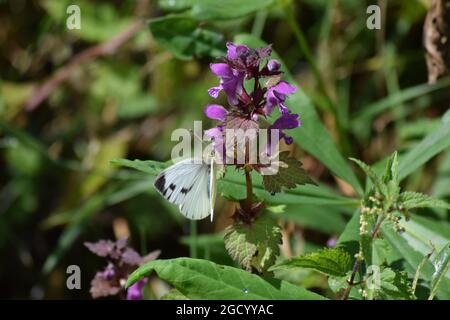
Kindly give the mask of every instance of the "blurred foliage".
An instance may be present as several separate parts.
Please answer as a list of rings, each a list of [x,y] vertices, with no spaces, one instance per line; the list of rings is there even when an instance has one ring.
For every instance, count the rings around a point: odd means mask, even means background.
[[[340,240],[351,246],[352,230],[346,225],[355,205],[354,196],[359,193],[359,182],[346,159],[352,157],[371,163],[381,162],[394,150],[400,150],[400,165],[404,159],[408,168],[399,168],[404,189],[425,192],[444,199],[450,198],[449,114],[442,116],[449,109],[450,81],[444,78],[433,85],[426,84],[427,73],[422,44],[422,28],[429,0],[402,0],[386,2],[384,29],[375,32],[366,28],[366,8],[373,1],[335,0],[258,1],[132,0],[118,1],[0,0],[0,240],[0,298],[88,298],[89,282],[104,262],[93,257],[81,244],[85,241],[128,236],[141,255],[160,248],[162,259],[189,256],[189,247],[195,239],[198,257],[233,266],[224,246],[221,233],[229,224],[234,205],[222,197],[217,203],[218,217],[213,224],[205,220],[198,224],[199,238],[189,238],[189,224],[174,207],[162,200],[152,187],[152,177],[109,163],[111,159],[120,158],[167,161],[172,147],[171,133],[176,127],[192,128],[194,120],[204,120],[203,107],[211,101],[206,92],[218,81],[209,71],[209,63],[225,52],[225,42],[244,32],[271,43],[302,90],[288,103],[299,113],[309,138],[303,141],[300,132],[294,133],[300,145],[292,150],[321,188],[303,187],[269,200],[273,217],[283,222],[281,254],[285,258],[323,248],[329,239],[344,233]],[[405,269],[412,274],[422,255],[430,252],[428,239],[441,246],[450,241],[448,210],[423,210],[406,225],[406,237],[387,233],[386,239],[393,247],[393,258],[408,245],[418,248],[405,262]],[[33,111],[25,107],[38,88],[73,61],[75,56],[94,46],[112,41],[129,26],[140,19],[152,19],[114,51],[93,57],[89,62],[75,64],[68,74]],[[280,278],[323,292],[327,287],[325,276],[311,269],[284,275],[281,269]],[[78,264],[82,271],[82,291],[70,291],[65,288],[66,266]],[[66,29],[66,7],[74,2],[81,7],[81,30]],[[231,174],[219,186],[237,200],[245,189],[233,186]],[[312,60],[299,42],[298,32],[296,25],[305,38]],[[269,198],[257,180],[254,185],[257,196]],[[152,284],[153,297],[167,292]],[[433,278],[430,264],[423,269],[429,280]],[[323,145],[313,138],[325,136]],[[445,293],[446,288],[437,290],[437,295]],[[309,127],[308,119],[318,125]],[[239,37],[242,42],[253,38]]]

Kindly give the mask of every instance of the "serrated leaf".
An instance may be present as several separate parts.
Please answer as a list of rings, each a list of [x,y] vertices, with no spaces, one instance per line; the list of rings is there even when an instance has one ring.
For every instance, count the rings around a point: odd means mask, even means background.
[[[395,271],[390,268],[385,267],[380,270],[377,267],[370,276],[366,289],[368,295],[368,299],[400,300],[412,300],[416,299],[412,291],[411,284],[407,274],[405,271]]]
[[[308,176],[305,171],[302,167],[302,163],[293,157],[289,156],[289,151],[279,153],[279,157],[280,165],[277,174],[273,175],[263,175],[263,183],[264,187],[267,191],[271,193],[275,193],[280,192],[285,189],[291,189],[296,187],[296,185],[312,184],[315,185],[315,184]]]
[[[398,157],[397,152],[394,152],[389,158],[387,163],[386,166],[385,171],[381,179],[382,183],[386,184],[390,181],[396,182],[398,185]]]
[[[367,176],[372,182],[379,191],[380,189],[381,183],[378,177],[372,167],[360,160],[355,158],[349,158],[349,159],[357,164],[364,172]]]
[[[381,179],[382,187],[381,192],[386,198],[384,205],[387,207],[391,205],[395,202],[400,192],[399,179],[398,169],[399,165],[397,152],[394,152],[389,158],[386,166],[385,171]],[[390,203],[386,203],[387,200]]]
[[[141,279],[147,276],[152,272],[156,272],[159,277],[174,287],[182,294],[190,299],[207,299],[252,300],[275,299],[321,300],[325,298],[302,287],[272,278],[268,279],[247,272],[243,270],[227,266],[222,266],[206,260],[187,258],[178,258],[167,260],[155,260],[139,268],[130,275],[127,282],[126,287],[130,286]]]
[[[236,223],[230,226],[226,229],[224,239],[226,248],[231,257],[241,265],[246,271],[251,271],[252,267],[260,272],[264,272],[275,263],[275,259],[279,254],[279,246],[282,242],[280,227],[277,225],[275,220],[267,213],[256,219],[253,223],[249,224],[241,222]]]
[[[398,204],[408,210],[415,208],[426,208],[424,207],[433,208],[450,208],[450,204],[442,200],[437,199],[425,194],[420,193],[416,192],[406,191],[400,194],[398,198]]]
[[[351,262],[351,256],[341,248],[329,248],[302,256],[292,258],[271,268],[271,270],[281,269],[302,268],[306,268],[313,269],[328,275],[338,277],[345,276],[352,267]]]
[[[432,276],[430,286],[431,291],[430,294],[429,299],[432,300],[437,291],[439,285],[440,285],[441,281],[444,277],[450,266],[450,243],[443,247],[432,261],[435,270]]]

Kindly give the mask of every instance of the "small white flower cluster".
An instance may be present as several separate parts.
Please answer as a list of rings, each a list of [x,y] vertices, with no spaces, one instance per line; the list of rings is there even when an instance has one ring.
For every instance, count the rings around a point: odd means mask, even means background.
[[[401,216],[396,215],[393,213],[397,211],[390,211],[386,213],[386,218],[391,221],[393,226],[394,230],[400,233],[405,231],[405,228],[400,225]]]
[[[382,205],[382,201],[377,194],[374,196],[370,196],[367,200],[362,202],[360,210],[361,214],[360,219],[360,235],[364,235],[368,234],[369,230],[369,219],[374,216],[385,215],[386,219],[392,222],[393,227],[395,231],[400,232],[404,232],[405,228],[400,225],[401,216],[395,213],[403,213],[405,209],[401,206],[395,205],[385,210]]]
[[[365,300],[366,299],[368,298],[368,292],[365,290],[361,288],[361,289],[358,290],[358,291],[362,296]]]
[[[381,207],[381,201],[377,198],[373,196],[370,196],[367,202],[365,201],[364,200],[361,204],[360,213],[361,211],[360,220],[360,235],[364,235],[368,234],[369,222],[370,217],[377,216],[383,213],[383,211]]]

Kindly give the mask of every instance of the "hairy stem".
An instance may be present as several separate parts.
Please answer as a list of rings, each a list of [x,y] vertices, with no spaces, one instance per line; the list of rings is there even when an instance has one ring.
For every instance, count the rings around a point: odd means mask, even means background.
[[[342,295],[342,300],[347,300],[349,296],[351,290],[356,283],[355,282],[356,275],[358,272],[360,267],[363,260],[360,256],[355,261],[350,278],[348,281],[348,285]],[[380,215],[378,218],[376,223],[372,231],[371,238],[372,243],[373,241],[378,235],[381,226],[383,221],[384,221],[385,217],[384,215]]]

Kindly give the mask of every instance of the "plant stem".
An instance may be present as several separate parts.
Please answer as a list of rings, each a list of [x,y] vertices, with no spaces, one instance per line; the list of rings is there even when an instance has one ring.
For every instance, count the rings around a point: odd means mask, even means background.
[[[246,191],[247,195],[246,202],[246,210],[250,211],[252,207],[253,199],[252,182],[251,173],[250,171],[246,169],[245,171],[246,183]]]
[[[252,32],[251,30],[252,35],[258,38],[261,38],[266,20],[267,16],[267,10],[261,10],[263,11],[259,11],[255,16],[254,22],[252,28]]]
[[[418,267],[415,274],[412,285],[412,292],[415,294],[416,287],[419,279],[420,273],[423,268],[430,258],[434,251],[434,247],[431,252],[429,254],[425,255]]]
[[[195,220],[190,220],[190,244],[190,257],[193,258],[197,258],[197,221]]]
[[[342,295],[342,300],[347,300],[349,296],[351,290],[355,284],[355,279],[361,265],[362,260],[363,261],[361,257],[358,257],[355,261],[350,278],[348,281],[348,285]],[[371,239],[372,243],[375,238],[376,238],[378,234],[383,221],[384,221],[385,217],[385,215],[379,215],[378,218],[371,235]]]

